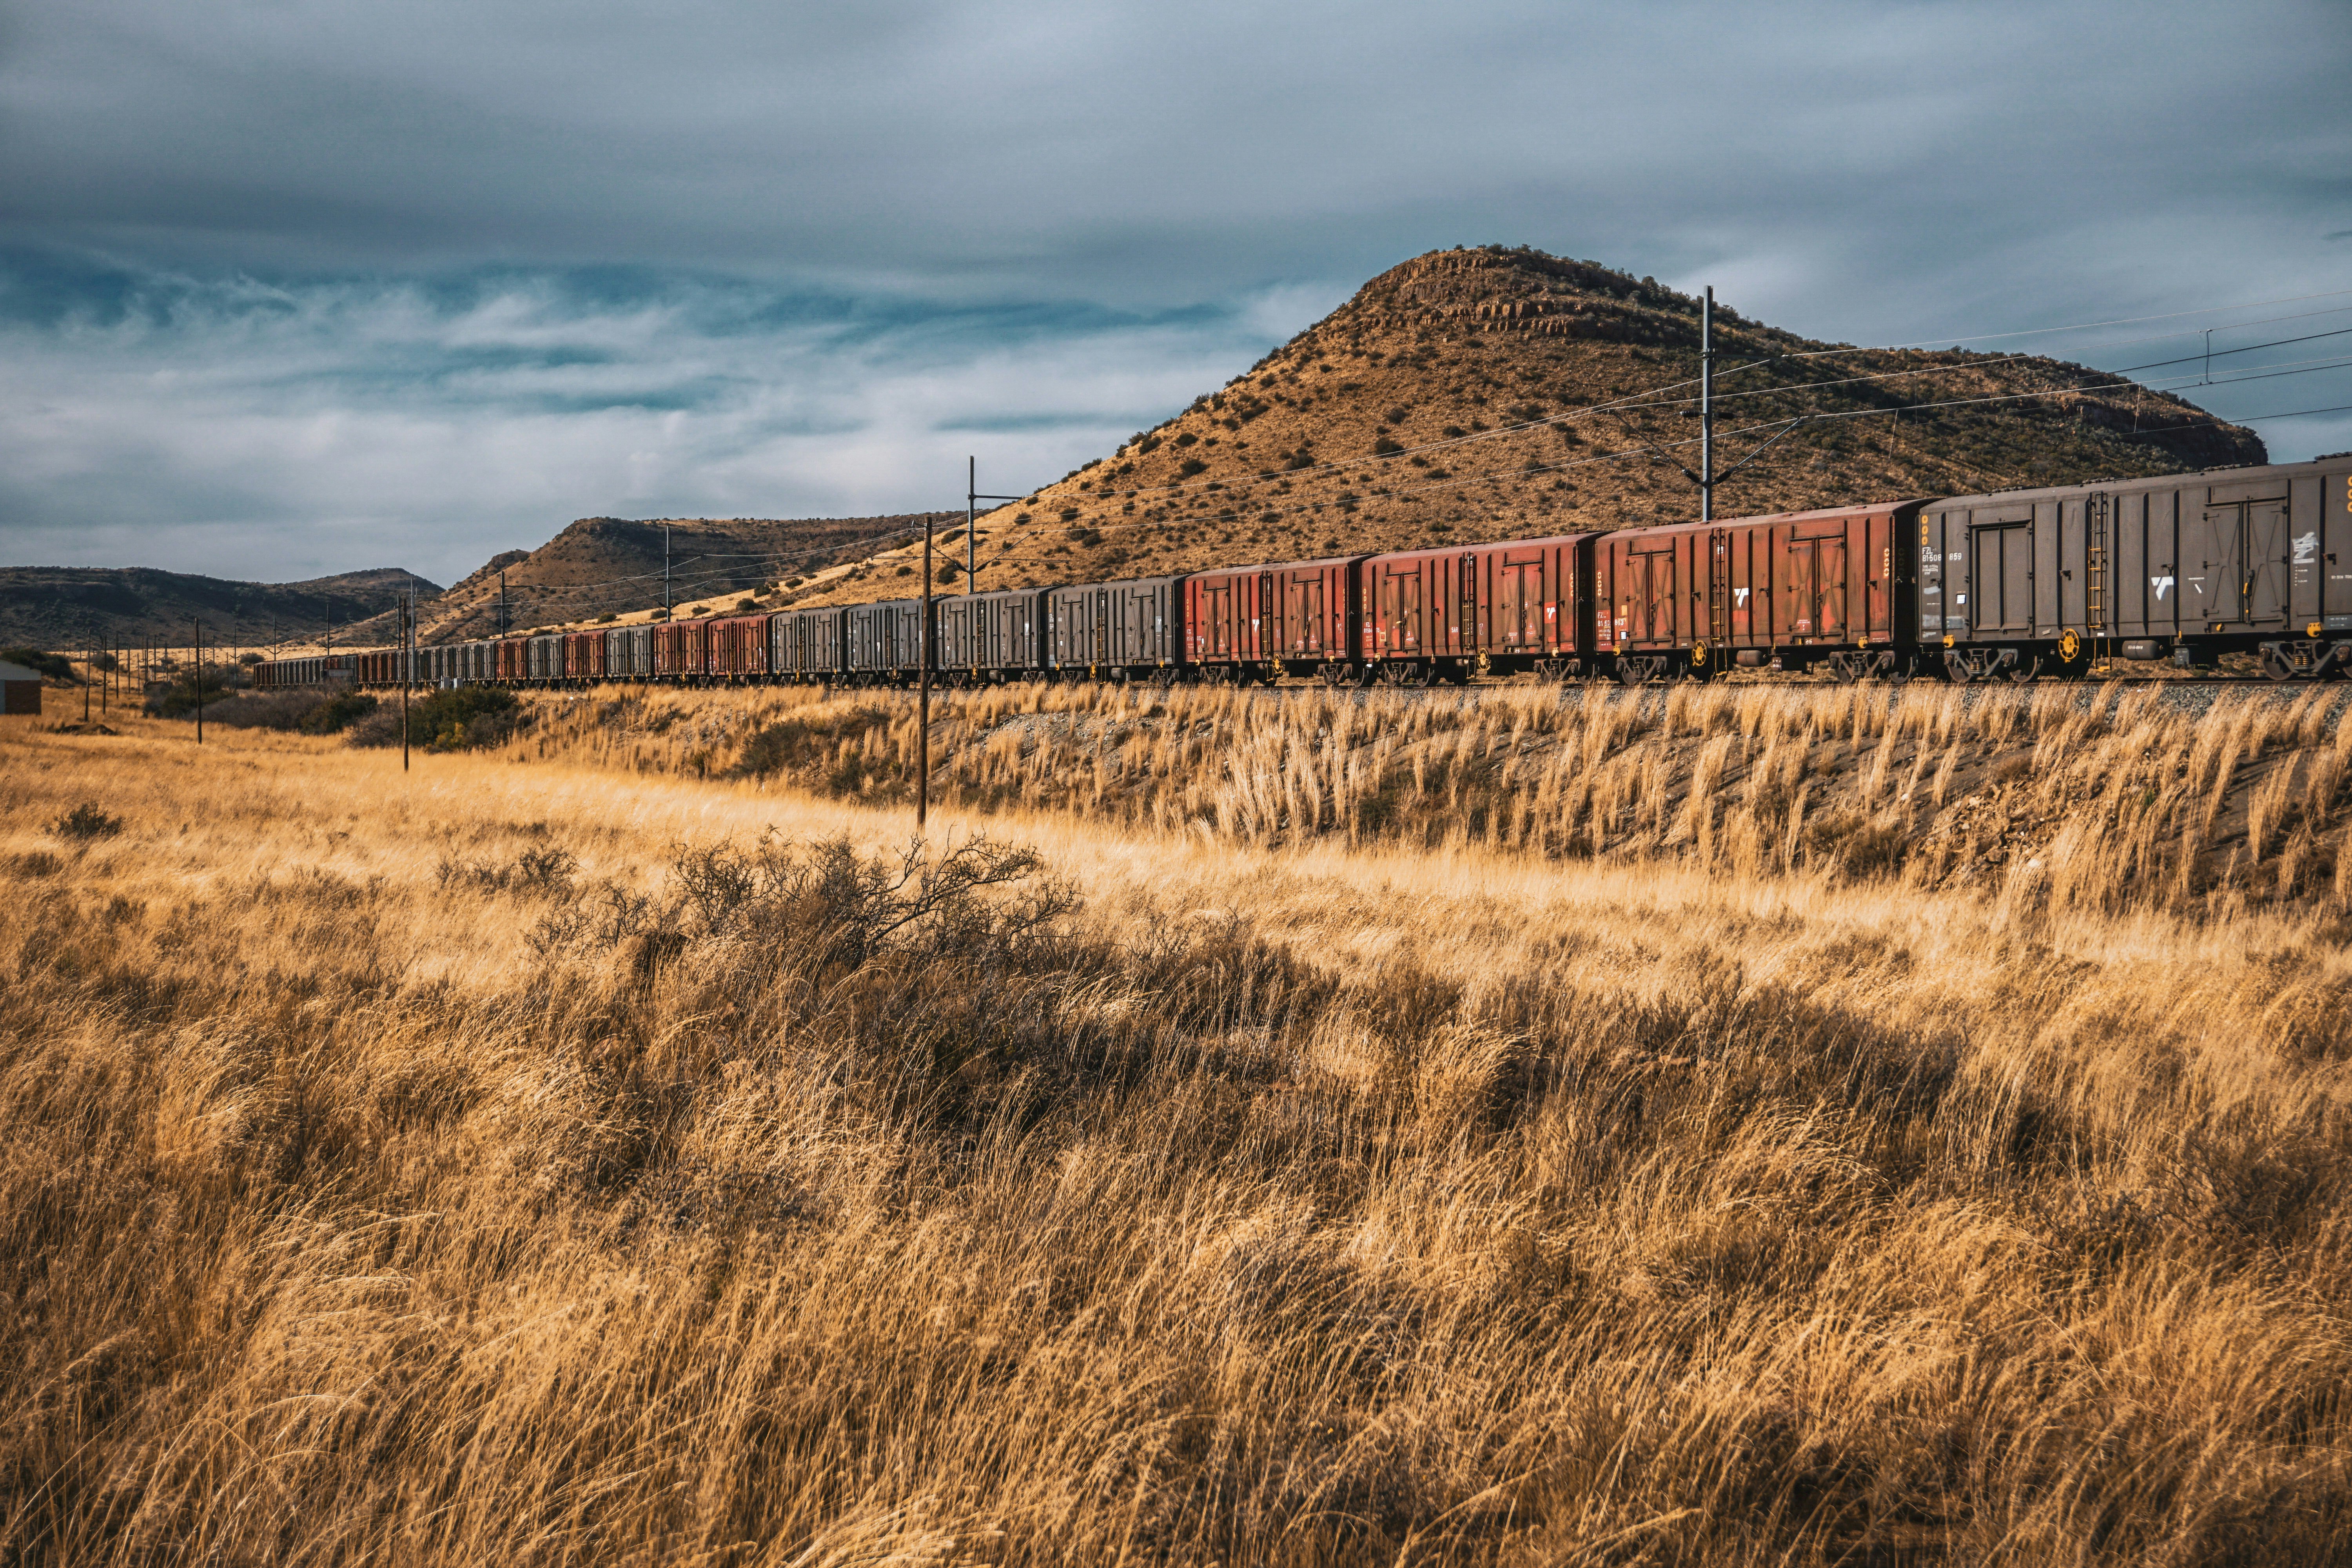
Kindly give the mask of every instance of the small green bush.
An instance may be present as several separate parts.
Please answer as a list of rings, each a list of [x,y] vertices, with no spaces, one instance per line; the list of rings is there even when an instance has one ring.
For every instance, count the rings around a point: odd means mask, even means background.
[[[168,719],[193,718],[198,704],[200,679],[202,701],[208,707],[222,700],[228,689],[226,673],[222,669],[207,666],[200,671],[184,671],[168,689],[148,699],[145,709],[152,716]]]
[[[433,692],[409,704],[406,732],[408,745],[436,752],[454,752],[498,745],[510,735],[525,716],[512,692],[498,687],[468,686]],[[361,747],[389,747],[403,742],[402,717],[397,702],[385,701],[350,729],[349,744]]]
[[[373,713],[379,705],[379,700],[372,694],[362,692],[343,692],[318,704],[302,716],[297,724],[301,732],[311,734],[328,734],[340,732]]]
[[[61,680],[71,679],[73,673],[70,662],[66,657],[27,647],[0,647],[0,661],[13,663],[34,670],[47,678]]]

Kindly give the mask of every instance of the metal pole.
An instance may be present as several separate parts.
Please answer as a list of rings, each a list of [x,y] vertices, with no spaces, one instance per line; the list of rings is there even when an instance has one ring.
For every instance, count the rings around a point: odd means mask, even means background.
[[[1702,522],[1711,522],[1714,472],[1712,458],[1713,421],[1712,400],[1712,384],[1715,356],[1712,342],[1713,290],[1710,285],[1705,291],[1702,320],[1702,347],[1701,408],[1702,443],[1700,481],[1702,495]]]
[[[917,817],[919,833],[925,827],[928,813],[929,776],[928,723],[932,663],[932,513],[925,512],[923,566],[922,623],[919,637],[919,755]]]
[[[966,589],[967,594],[976,594],[976,542],[974,532],[976,519],[976,457],[968,458],[968,498],[966,535],[968,550]]]
[[[201,618],[191,618],[194,628],[194,678],[195,693],[196,741],[200,746],[203,742],[203,705],[201,640]]]

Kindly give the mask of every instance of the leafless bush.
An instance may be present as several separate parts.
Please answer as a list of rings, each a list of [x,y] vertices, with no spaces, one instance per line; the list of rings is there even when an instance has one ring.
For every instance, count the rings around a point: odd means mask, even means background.
[[[572,893],[578,863],[574,855],[557,845],[528,849],[505,865],[480,862],[467,863],[445,856],[436,866],[436,882],[444,890],[461,888],[485,893],[514,893],[536,897],[554,897]]]
[[[84,843],[116,836],[123,830],[123,818],[109,814],[93,803],[83,802],[50,823],[50,831],[58,837]]]

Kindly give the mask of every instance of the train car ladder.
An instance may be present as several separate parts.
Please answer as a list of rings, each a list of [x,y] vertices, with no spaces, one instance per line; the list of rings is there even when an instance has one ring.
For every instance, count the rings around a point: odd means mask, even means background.
[[[1725,531],[1716,530],[1708,537],[1707,589],[1706,595],[1708,619],[1707,641],[1712,648],[1724,648],[1729,640],[1729,536]]]
[[[2085,499],[2086,547],[2085,566],[2085,629],[2092,645],[2092,673],[2109,674],[2112,627],[2110,601],[2109,523],[2109,496],[2095,492]]]

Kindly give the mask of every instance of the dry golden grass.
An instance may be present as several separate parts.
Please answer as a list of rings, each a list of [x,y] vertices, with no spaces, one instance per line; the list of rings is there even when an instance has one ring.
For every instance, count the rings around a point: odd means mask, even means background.
[[[2023,910],[2062,920],[2081,910],[2227,912],[2248,902],[2352,900],[2343,787],[2352,731],[2337,725],[2336,689],[2225,693],[2197,713],[2158,687],[1995,689],[1684,685],[1638,693],[1518,685],[1432,696],[1024,684],[934,695],[933,799],[989,813],[1047,811],[1213,841],[1286,847],[1328,838],[1420,851],[1475,846],[1519,855],[1697,864],[1738,879],[1809,869],[1986,890]],[[873,805],[913,800],[916,709],[909,695],[772,688],[710,691],[636,689],[542,698],[504,757],[707,778],[748,777]]]
[[[2269,869],[2333,833],[2342,756],[2314,713],[2246,709],[2191,724],[2108,701],[2096,723],[2039,696],[1972,709],[1909,696],[1886,723],[1856,700],[1675,693],[1660,722],[1616,701],[1570,721],[1516,697],[1394,718],[1381,787],[1423,799],[1373,833],[1340,786],[1382,740],[1179,707],[1184,725],[1108,745],[1118,697],[961,698],[958,789],[934,836],[1031,843],[1084,905],[992,924],[985,894],[890,934],[841,857],[903,847],[904,809],[713,773],[740,760],[768,696],[575,703],[504,753],[396,759],[311,739],[133,721],[121,739],[0,731],[0,870],[16,910],[0,959],[3,1554],[24,1563],[2258,1563],[2341,1558],[2347,1520],[2347,963],[2326,895],[2264,904],[2242,877],[2193,891],[2194,920],[2066,868],[2150,855],[2161,883],[2179,833],[2247,834],[2242,859]],[[2067,895],[2032,897],[2021,873],[1857,875],[1802,848],[1813,795],[2024,814],[2087,759],[2151,770],[2110,796],[2099,773],[2060,833],[2155,793],[2175,839],[2106,828],[2038,857]],[[1139,748],[1212,771],[1239,729],[1294,780],[1227,775],[1155,819]],[[1430,825],[1533,789],[1556,816],[1456,833]],[[887,754],[889,715],[824,744],[836,782]],[[1038,791],[1042,745],[1102,763]],[[122,823],[80,837],[52,826],[84,804]],[[986,798],[989,758],[1031,784]]]

